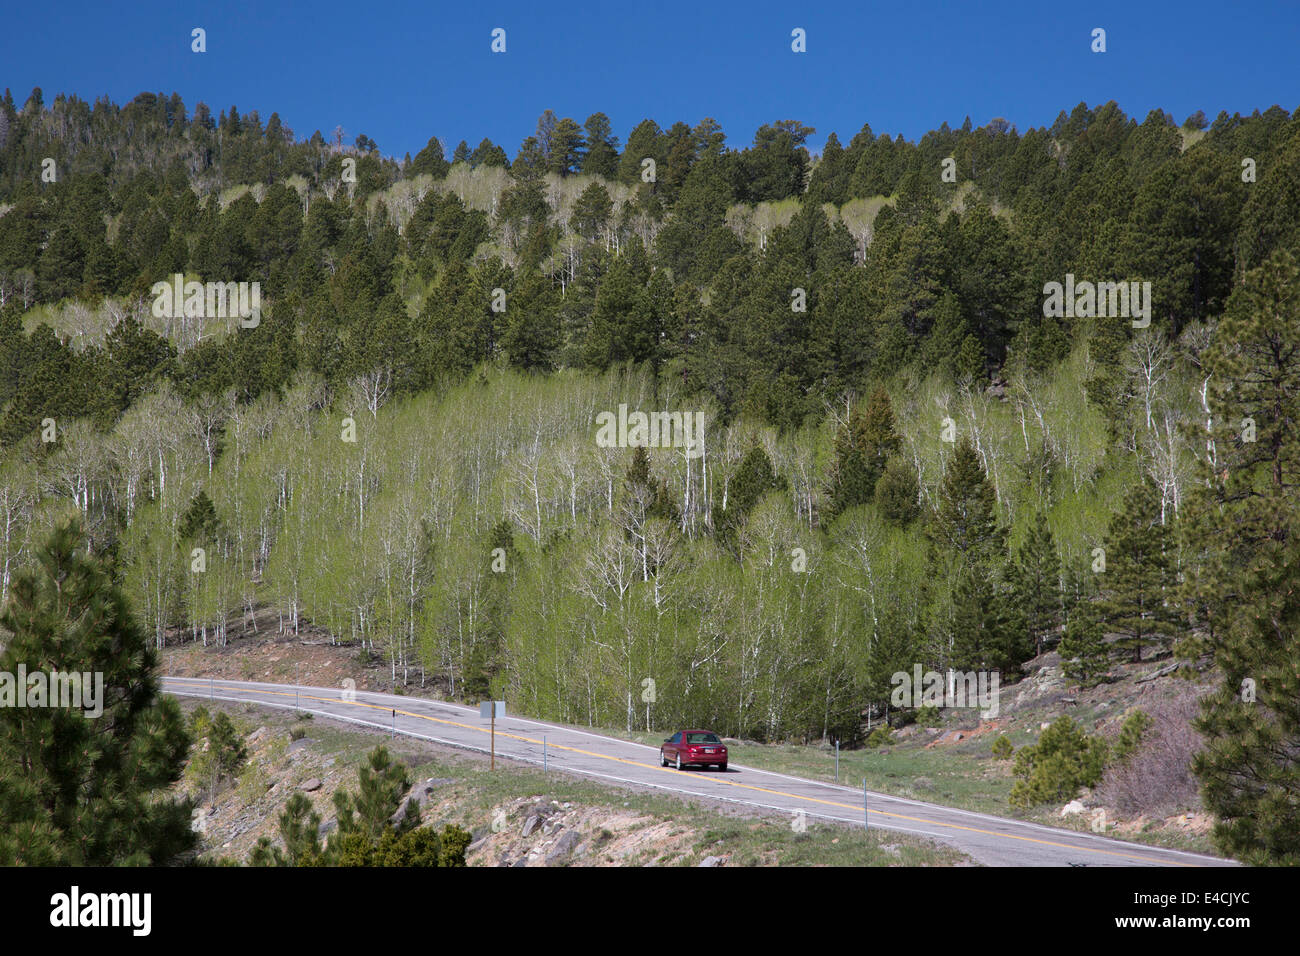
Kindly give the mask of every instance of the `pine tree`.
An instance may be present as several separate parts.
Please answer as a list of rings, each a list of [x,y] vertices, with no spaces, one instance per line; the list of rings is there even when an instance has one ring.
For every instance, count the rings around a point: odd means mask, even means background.
[[[995,494],[974,447],[967,438],[963,437],[948,462],[939,489],[939,502],[931,523],[930,535],[942,548],[963,561],[986,561],[1003,551],[1005,533],[998,525]]]
[[[1160,500],[1154,485],[1144,481],[1126,495],[1123,510],[1111,521],[1105,550],[1106,569],[1100,583],[1103,591],[1101,609],[1108,631],[1120,635],[1115,647],[1131,652],[1133,662],[1141,661],[1143,647],[1150,644],[1168,646],[1177,630],[1178,618],[1175,607],[1171,567],[1173,546],[1169,529],[1160,523]]]
[[[1026,637],[1033,647],[1034,656],[1041,654],[1044,640],[1054,635],[1061,622],[1062,607],[1060,587],[1060,562],[1045,512],[1040,511],[1016,555],[1014,571],[1015,599],[1026,628]]]
[[[290,798],[278,818],[280,835],[284,845],[284,850],[273,846],[267,837],[260,838],[250,854],[249,866],[315,866],[324,862],[319,836],[321,821],[320,815],[313,808],[312,802],[305,794],[295,793]]]
[[[1084,687],[1092,687],[1101,682],[1110,660],[1110,650],[1106,644],[1100,614],[1091,602],[1083,601],[1076,606],[1067,623],[1064,634],[1058,648],[1064,674],[1070,679],[1078,681]]]
[[[204,490],[200,490],[181,517],[177,532],[182,539],[208,543],[215,541],[221,530],[221,524],[212,501]]]
[[[1223,684],[1203,701],[1196,727],[1206,737],[1207,747],[1194,758],[1193,769],[1202,784],[1205,803],[1218,817],[1213,833],[1214,842],[1224,852],[1250,865],[1300,865],[1300,766],[1293,756],[1300,751],[1300,674],[1295,663],[1300,660],[1300,542],[1291,541],[1282,555],[1281,549],[1261,557],[1258,568],[1244,580],[1251,598],[1232,620],[1216,647],[1215,659],[1223,675]]]
[[[1295,756],[1300,746],[1300,643],[1300,535],[1297,530],[1300,459],[1300,347],[1300,266],[1290,252],[1280,252],[1262,268],[1250,272],[1232,296],[1205,360],[1215,428],[1208,488],[1189,503],[1188,538],[1195,546],[1186,589],[1200,629],[1199,640],[1189,643],[1189,654],[1209,650],[1223,677],[1221,686],[1204,700],[1197,726],[1207,744],[1192,765],[1202,784],[1205,803],[1219,818],[1213,834],[1217,847],[1248,864],[1300,865],[1300,777]],[[1242,419],[1254,419],[1255,441],[1244,440]]]
[[[247,758],[247,749],[242,738],[225,712],[218,712],[212,722],[208,737],[209,743],[215,754],[216,764],[220,775],[230,778],[237,774]]]
[[[875,488],[875,500],[882,516],[888,521],[901,526],[907,526],[920,515],[919,486],[914,469],[904,461],[894,458],[888,463]]]
[[[752,509],[765,494],[773,490],[785,490],[786,481],[775,472],[766,451],[760,447],[754,447],[747,451],[727,487],[725,507],[715,506],[718,539],[730,548],[735,546],[736,536]]]
[[[1010,668],[1024,658],[1023,642],[1018,639],[1023,632],[1007,585],[1000,575],[990,574],[987,567],[978,563],[972,563],[958,569],[952,601],[953,605],[950,666],[960,670],[989,670]]]
[[[377,841],[386,830],[394,826],[393,821],[411,784],[405,765],[392,759],[386,747],[379,746],[368,756],[368,765],[359,769],[359,788],[356,792],[336,791],[334,801],[340,836],[359,833],[371,842]],[[399,833],[419,826],[418,802],[406,801],[406,812],[395,824]]]
[[[836,436],[827,517],[832,520],[847,509],[872,501],[879,481],[890,457],[897,452],[900,443],[888,394],[883,387],[878,387],[872,394],[864,409],[856,404]]]
[[[190,826],[191,804],[165,795],[168,788],[180,778],[190,741],[177,703],[160,695],[155,654],[102,561],[86,554],[84,533],[78,519],[61,522],[36,554],[36,565],[13,582],[10,603],[0,615],[0,626],[12,635],[0,656],[0,673],[16,674],[20,663],[29,673],[58,671],[102,676],[102,715],[61,707],[0,707],[0,863],[7,865],[143,865],[175,863],[193,850],[197,839]]]

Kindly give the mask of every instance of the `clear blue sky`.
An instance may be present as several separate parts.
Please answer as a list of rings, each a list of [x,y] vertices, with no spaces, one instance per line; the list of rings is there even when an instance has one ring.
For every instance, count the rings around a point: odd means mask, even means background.
[[[200,3],[187,0],[140,0],[123,4],[74,1],[60,4],[10,3],[0,19],[0,85],[10,87],[20,104],[39,85],[48,103],[59,92],[126,102],[143,90],[181,94],[191,114],[196,103],[279,114],[298,138],[343,125],[349,142],[364,132],[388,155],[413,154],[436,134],[449,152],[462,137],[473,146],[485,135],[504,146],[511,157],[545,108],[581,121],[597,109],[608,114],[621,141],[641,118],[693,124],[708,115],[720,121],[732,146],[746,145],[762,123],[793,118],[818,129],[810,144],[817,149],[832,129],[844,143],[863,125],[914,139],[946,120],[956,127],[968,114],[977,126],[1002,116],[1022,129],[1050,124],[1062,109],[1114,100],[1139,122],[1151,108],[1164,108],[1180,122],[1190,113],[1300,107],[1300,2],[1271,2],[1010,0],[797,3],[643,0],[594,4],[522,2],[290,2]],[[190,30],[197,26],[207,30],[207,53],[190,52]],[[492,28],[507,29],[507,53],[489,52]],[[1092,28],[1107,30],[1107,53],[1090,52]],[[791,29],[806,29],[808,53],[791,52]]]

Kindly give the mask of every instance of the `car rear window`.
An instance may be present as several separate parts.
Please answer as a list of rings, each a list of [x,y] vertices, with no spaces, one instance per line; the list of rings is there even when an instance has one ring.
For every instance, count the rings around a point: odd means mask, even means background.
[[[715,734],[709,733],[688,733],[686,742],[689,744],[717,744],[721,742]]]

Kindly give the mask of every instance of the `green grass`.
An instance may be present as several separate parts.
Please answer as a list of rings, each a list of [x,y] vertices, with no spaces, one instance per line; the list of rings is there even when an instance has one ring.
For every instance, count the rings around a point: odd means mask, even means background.
[[[991,747],[998,734],[992,733],[927,750],[924,745],[935,738],[923,732],[903,742],[876,750],[841,751],[839,783],[861,787],[864,776],[872,791],[1066,829],[1091,832],[1091,815],[1061,818],[1058,805],[1039,807],[1026,811],[1010,807],[1008,800],[1015,778],[1011,776],[1012,760],[998,761],[991,757]],[[731,763],[820,781],[835,782],[835,754],[832,746],[728,744]],[[1145,830],[1133,833],[1111,830],[1105,835],[1134,843],[1219,856],[1207,836],[1174,830]],[[669,733],[602,729],[596,732],[657,747]],[[1037,724],[1031,721],[1005,731],[1017,750],[1037,740]],[[1087,711],[1072,716],[1091,732],[1095,723],[1111,713]]]
[[[923,732],[921,736],[880,749],[841,750],[838,782],[860,788],[865,776],[869,790],[902,797],[923,800],[961,809],[1014,816],[1007,803],[1013,779],[1009,776],[1008,761],[993,761],[989,752],[995,735],[990,734],[929,751],[923,748],[933,737]],[[826,782],[836,781],[834,747],[773,744],[728,744],[730,763]],[[601,729],[596,732],[657,747],[669,733]],[[1010,736],[1017,747],[1034,739],[1033,733],[1013,731]]]
[[[1090,815],[1062,818],[1056,806],[1018,810],[1009,805],[1012,760],[993,760],[990,749],[998,734],[991,733],[928,750],[924,746],[935,737],[922,731],[909,739],[881,749],[841,750],[838,782],[861,788],[864,776],[871,791],[1072,830],[1091,831]],[[831,783],[836,782],[834,748],[817,745],[729,743],[730,763]],[[1111,830],[1106,835],[1135,843],[1219,856],[1206,836],[1169,830],[1122,833]],[[806,856],[804,845],[783,821],[759,842],[781,852],[781,865],[795,865]],[[609,790],[551,775],[549,798],[588,802]],[[655,747],[672,731],[627,731],[617,728],[573,727]],[[648,813],[662,814],[668,806],[681,807],[676,800],[637,793],[631,796],[632,806]],[[1037,724],[1031,721],[1004,730],[1016,749],[1037,741]],[[826,862],[847,860],[851,850],[843,842],[831,845],[829,837],[815,841]],[[513,784],[504,790],[485,784],[486,810],[518,795]],[[884,842],[893,842],[904,852],[904,865],[944,865],[938,858],[926,863],[908,863],[906,854],[917,847],[886,832]],[[834,865],[888,865],[900,859],[887,851],[885,857],[874,856],[875,862],[839,862]],[[1088,729],[1103,714],[1090,712],[1074,715]],[[426,776],[452,776],[444,766]],[[808,834],[824,828],[809,821]],[[557,796],[560,787],[567,792],[583,796]],[[312,738],[318,738],[324,726],[312,729]],[[529,770],[511,770],[518,775],[528,775]],[[866,845],[856,845],[856,852],[866,852]],[[844,834],[846,828],[834,827],[835,833]],[[539,772],[533,779],[544,782]]]
[[[411,780],[435,778],[454,780],[435,791],[434,800],[451,802],[455,806],[441,823],[452,823],[480,833],[491,825],[495,809],[519,798],[535,797],[583,806],[627,810],[652,818],[653,823],[669,822],[695,831],[691,852],[683,859],[663,859],[664,864],[695,865],[708,856],[729,856],[728,865],[837,866],[944,866],[970,864],[969,857],[954,849],[902,834],[807,821],[806,832],[795,833],[790,816],[776,815],[745,817],[729,811],[724,816],[712,806],[656,792],[610,786],[556,772],[551,774],[501,761],[494,772],[472,756],[430,758],[424,746],[413,740],[353,731],[316,720],[309,733],[314,750],[334,760],[351,777],[376,745],[382,744],[411,768]],[[234,711],[241,734],[263,724],[281,736],[293,719],[245,705]],[[655,864],[661,861],[653,855],[626,861],[630,864]],[[599,852],[600,836],[592,852]]]

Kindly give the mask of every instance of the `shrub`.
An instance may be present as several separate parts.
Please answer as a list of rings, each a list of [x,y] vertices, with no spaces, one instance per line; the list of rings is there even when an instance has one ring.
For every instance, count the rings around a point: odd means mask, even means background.
[[[917,722],[920,726],[927,727],[937,727],[940,723],[940,712],[938,707],[931,705],[927,705],[920,708],[917,713]]]
[[[213,754],[219,778],[236,776],[244,765],[247,757],[247,749],[243,739],[225,712],[218,712],[211,725],[208,735],[209,744]]]
[[[885,724],[873,730],[866,740],[866,746],[872,748],[887,745],[894,743],[889,727]]]
[[[1095,786],[1101,778],[1105,764],[1108,748],[1104,741],[1088,737],[1080,726],[1067,716],[1061,716],[1042,733],[1037,744],[1021,748],[1015,755],[1014,773],[1019,779],[1013,787],[1010,796],[1010,805],[1024,808],[1048,802],[1063,802],[1073,799],[1081,788]]]
[[[1122,725],[1118,740],[1113,752],[1115,759],[1123,761],[1137,751],[1146,732],[1150,728],[1152,721],[1149,715],[1139,709],[1132,709]]]
[[[1010,759],[1014,752],[1014,747],[1009,737],[1005,734],[1000,734],[993,743],[991,750],[992,754],[996,759],[1001,760]]]
[[[1126,759],[1114,761],[1108,766],[1096,794],[1108,804],[1127,814],[1146,813],[1160,815],[1200,806],[1200,788],[1192,770],[1192,758],[1204,746],[1191,721],[1198,715],[1197,688],[1187,687],[1176,698],[1158,701],[1147,708],[1150,722],[1133,751]],[[1124,746],[1122,729],[1121,741],[1116,748],[1117,752]]]

